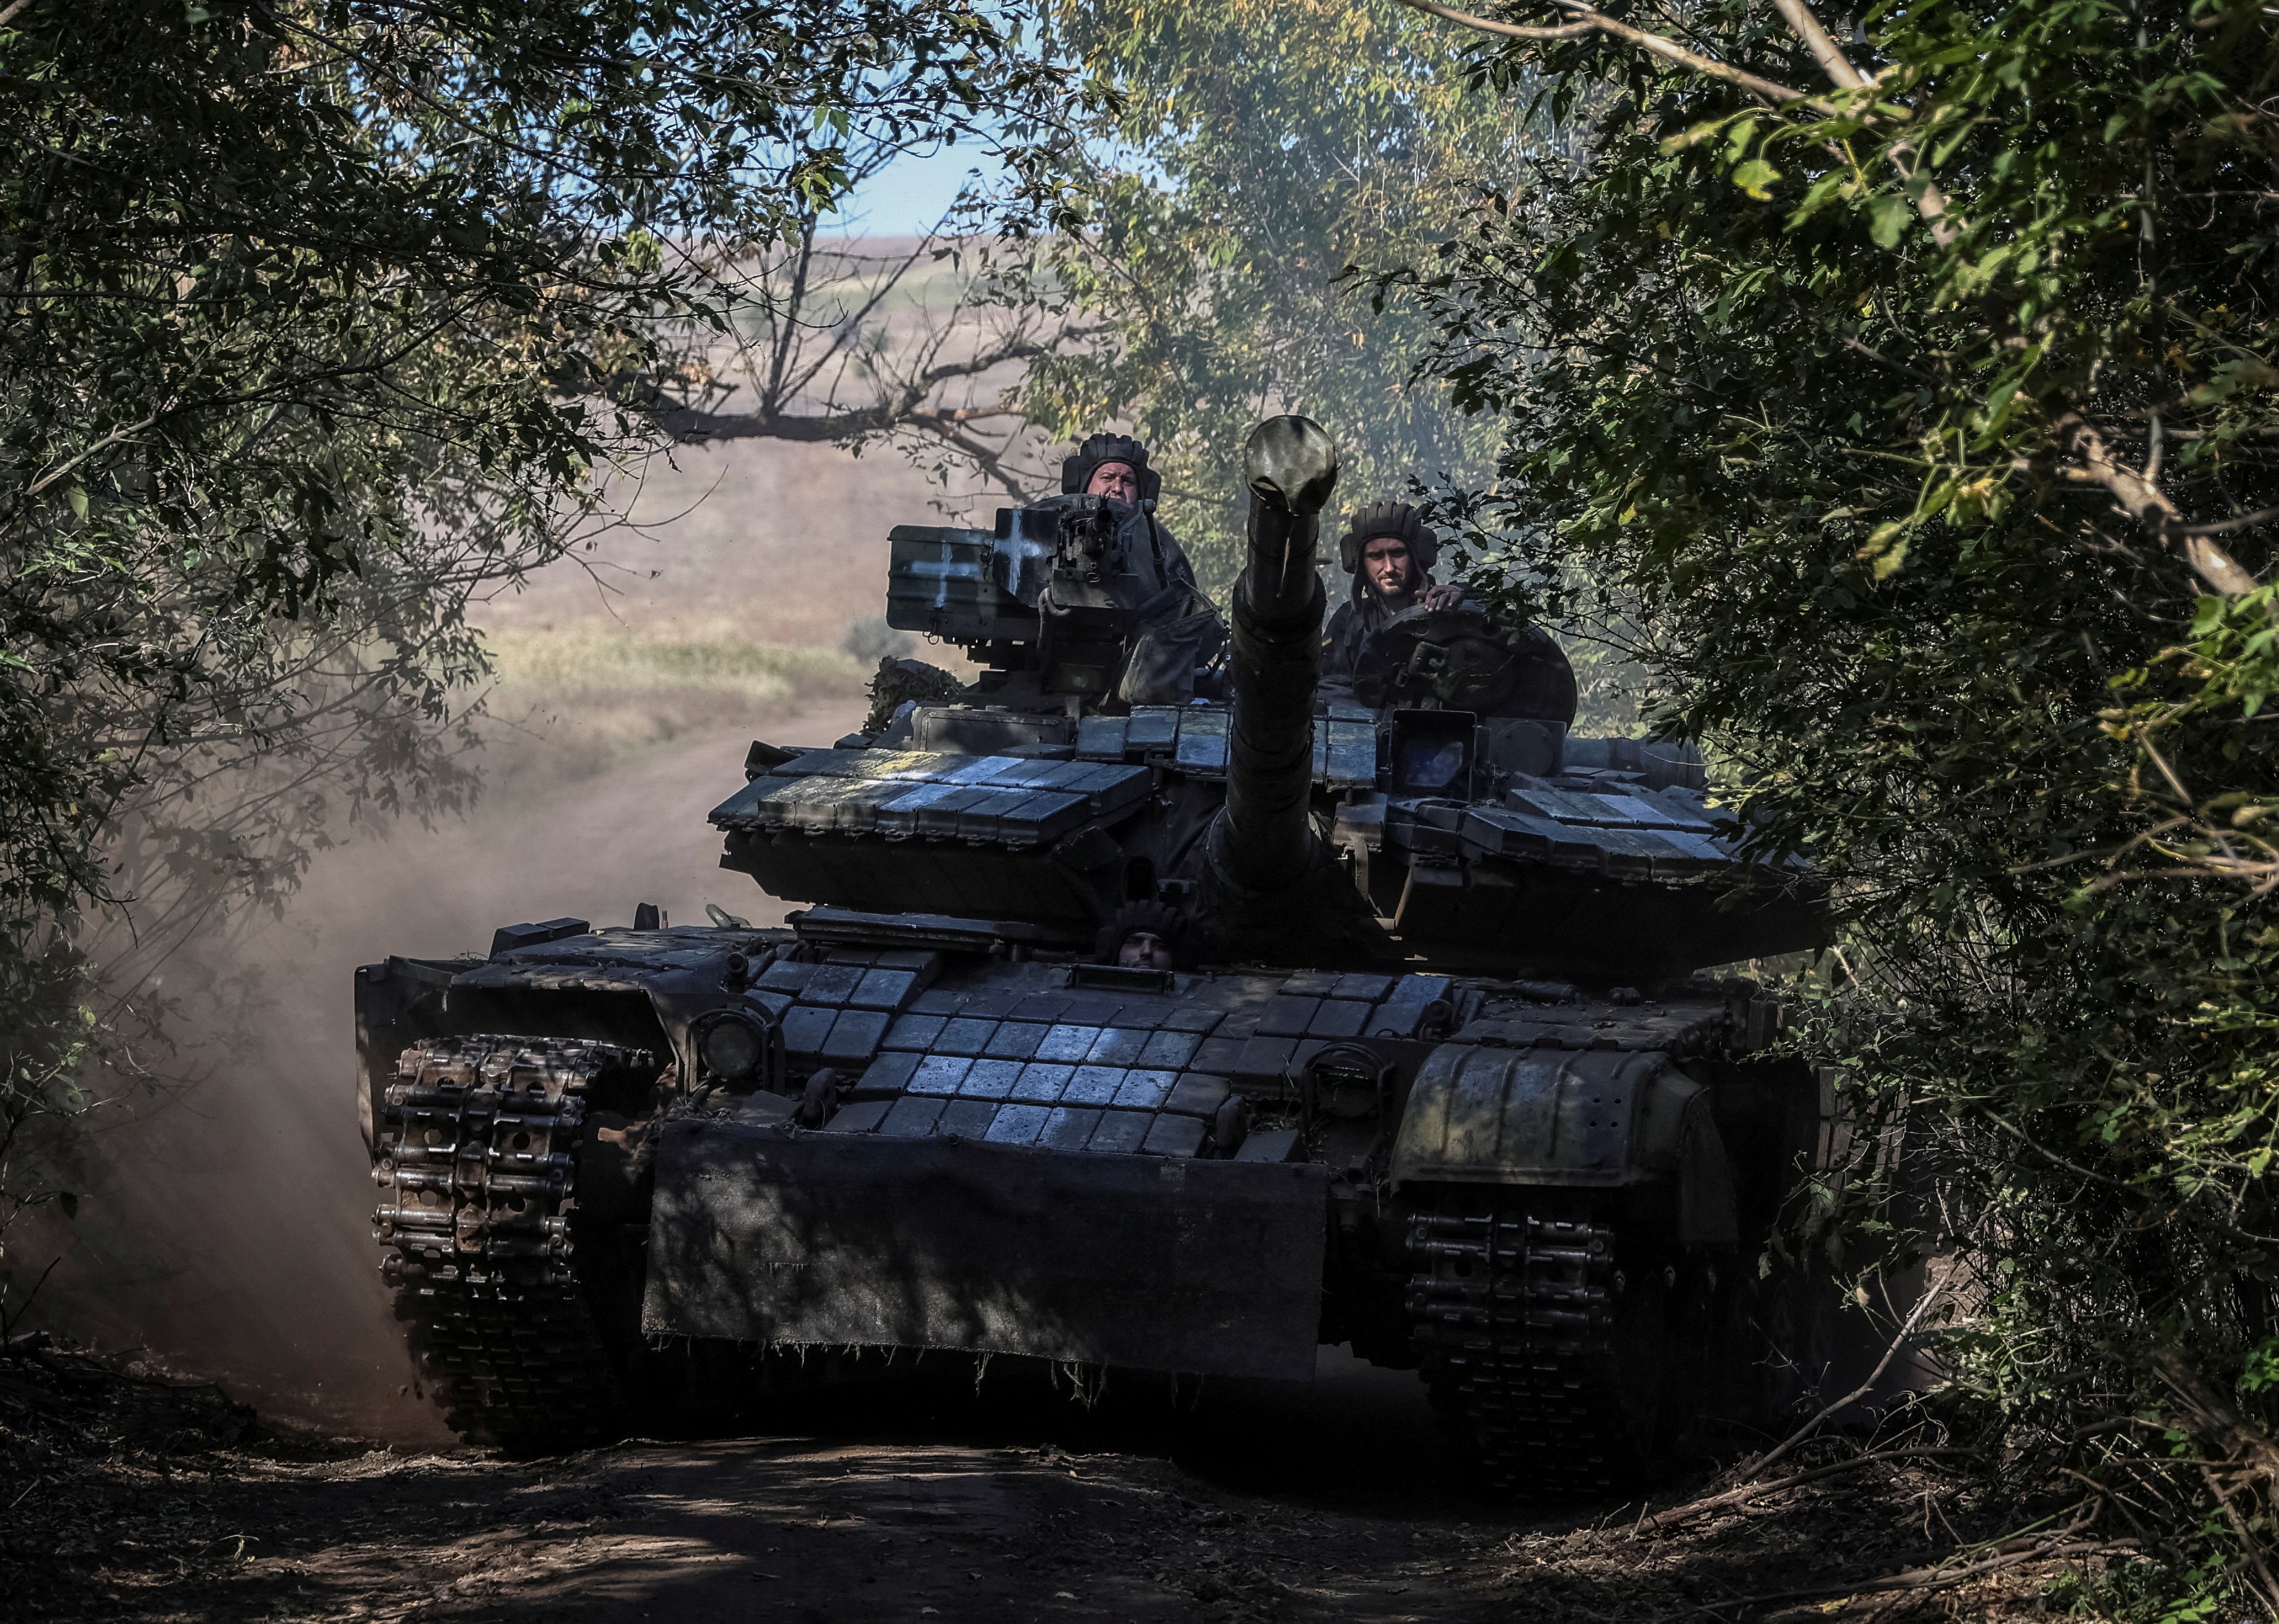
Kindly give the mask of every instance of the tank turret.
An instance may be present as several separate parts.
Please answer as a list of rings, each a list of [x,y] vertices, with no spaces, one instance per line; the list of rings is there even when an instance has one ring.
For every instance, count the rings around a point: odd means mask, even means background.
[[[1145,502],[1116,510],[1082,495],[999,513],[994,530],[908,525],[892,531],[889,622],[963,648],[984,669],[970,684],[923,666],[894,704],[883,681],[873,727],[826,750],[755,746],[745,789],[711,814],[727,838],[723,866],[748,872],[775,897],[880,915],[917,911],[1001,923],[1046,949],[1086,952],[1107,923],[1132,903],[1173,904],[1189,916],[1199,957],[1321,967],[1401,959],[1646,988],[1708,966],[1793,950],[1818,939],[1820,905],[1807,869],[1746,862],[1736,850],[1738,824],[1708,802],[1702,758],[1688,747],[1651,740],[1572,738],[1573,678],[1555,640],[1538,627],[1504,628],[1477,610],[1417,609],[1394,618],[1370,641],[1351,684],[1324,689],[1316,672],[1324,601],[1315,555],[1339,466],[1331,435],[1311,419],[1283,416],[1258,426],[1245,450],[1250,518],[1227,640],[1159,640],[1152,656],[1192,648],[1184,703],[1132,702],[1128,678],[1141,637],[1133,615],[1101,594],[1117,548],[1154,521]]]

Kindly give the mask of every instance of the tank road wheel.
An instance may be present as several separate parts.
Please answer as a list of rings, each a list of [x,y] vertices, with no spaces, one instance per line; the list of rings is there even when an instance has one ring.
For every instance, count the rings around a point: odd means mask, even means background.
[[[1408,1304],[1424,1376],[1454,1445],[1484,1490],[1528,1497],[1606,1495],[1622,1489],[1642,1474],[1671,1430],[1670,1301],[1666,1268],[1623,1257],[1613,1226],[1580,1213],[1498,1207],[1467,1211],[1454,1199],[1415,1220],[1410,1244],[1413,1268]]]
[[[577,1267],[574,1236],[576,1161],[589,1092],[599,1078],[648,1063],[645,1053],[585,1040],[477,1036],[434,1039],[405,1049],[386,1097],[373,1178],[384,1191],[374,1229],[417,1364],[449,1425],[470,1439],[523,1451],[571,1447],[608,1438],[618,1427],[618,1381]]]

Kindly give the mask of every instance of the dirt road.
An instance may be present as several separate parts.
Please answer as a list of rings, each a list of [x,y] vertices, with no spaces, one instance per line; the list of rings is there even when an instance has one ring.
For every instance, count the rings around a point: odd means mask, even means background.
[[[539,1462],[242,1434],[246,1418],[198,1395],[130,1395],[147,1412],[104,1459],[34,1459],[0,1449],[0,1488],[23,1498],[0,1526],[0,1616],[81,1624],[119,1620],[565,1624],[1058,1620],[1482,1620],[1994,1618],[2034,1610],[2034,1567],[1998,1574],[2000,1589],[1880,1591],[1862,1584],[1953,1546],[1939,1523],[1959,1507],[1929,1479],[1865,1473],[1660,1533],[1635,1505],[1514,1509],[1469,1499],[1453,1481],[1413,1379],[1331,1359],[1312,1387],[1224,1384],[1174,1406],[1165,1390],[1126,1382],[1086,1407],[1033,1370],[994,1373],[976,1396],[971,1365],[946,1360],[901,1379],[787,1404],[761,1436],[639,1443]],[[0,1360],[0,1412],[11,1393]]]
[[[173,1367],[215,1377],[265,1413],[295,1422],[414,1444],[449,1440],[429,1407],[410,1392],[411,1369],[380,1278],[370,1230],[374,1193],[354,1113],[352,987],[355,967],[393,953],[427,957],[483,951],[500,925],[574,915],[599,923],[630,923],[637,902],[659,902],[677,919],[702,920],[708,900],[758,921],[779,921],[783,909],[744,876],[718,869],[719,840],[704,814],[741,784],[741,760],[753,736],[826,744],[859,722],[864,707],[851,697],[678,737],[595,776],[565,780],[524,773],[461,820],[430,830],[400,824],[387,839],[351,842],[319,858],[285,918],[261,925],[223,966],[180,964],[171,984],[191,1021],[238,1029],[236,1042],[187,1055],[196,1085],[98,1119],[75,1222],[37,1214],[8,1236],[15,1256],[59,1259],[24,1324],[113,1349],[146,1348]]]

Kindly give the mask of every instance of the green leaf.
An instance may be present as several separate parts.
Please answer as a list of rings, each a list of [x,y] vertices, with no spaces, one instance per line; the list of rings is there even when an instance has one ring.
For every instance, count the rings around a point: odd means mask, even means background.
[[[1898,571],[1904,563],[1908,550],[1907,536],[1912,527],[1911,521],[1891,521],[1877,525],[1855,555],[1869,565],[1872,575],[1879,581],[1887,578]]]
[[[1897,247],[1908,223],[1917,213],[1916,208],[1909,199],[1897,194],[1883,193],[1872,197],[1866,204],[1871,237],[1877,246],[1888,249]]]
[[[1782,178],[1781,172],[1761,158],[1750,160],[1738,166],[1731,173],[1733,183],[1755,201],[1770,201],[1770,185]]]

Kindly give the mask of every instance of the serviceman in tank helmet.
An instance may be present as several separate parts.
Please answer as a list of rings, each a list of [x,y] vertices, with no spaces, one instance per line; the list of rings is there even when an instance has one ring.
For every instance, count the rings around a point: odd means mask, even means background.
[[[1089,436],[1062,463],[1062,492],[1017,512],[1024,527],[1040,519],[1047,534],[1069,514],[1104,521],[1114,534],[1093,583],[1132,619],[1114,698],[1127,705],[1178,705],[1216,691],[1226,642],[1226,632],[1215,607],[1196,587],[1193,568],[1178,541],[1155,515],[1162,476],[1150,467],[1147,446],[1128,435],[1103,433]],[[954,698],[964,691],[957,678],[921,660],[885,659],[871,683],[872,709],[862,732],[872,739],[889,739],[917,701]],[[1048,579],[1025,571],[1004,585],[1024,604],[1043,608],[1042,595],[1052,591]]]
[[[1170,969],[1177,968],[1189,949],[1190,922],[1183,910],[1163,902],[1140,901],[1124,904],[1097,933],[1094,952],[1095,962],[1137,969]]]
[[[1145,444],[1131,437],[1104,433],[1089,436],[1071,456],[1063,462],[1063,490],[1080,480],[1080,494],[1098,496],[1137,508],[1144,499],[1153,502],[1160,487],[1160,477],[1148,471]]]
[[[1438,557],[1439,538],[1411,504],[1386,500],[1360,507],[1351,515],[1339,543],[1340,564],[1352,578],[1350,599],[1335,611],[1324,631],[1320,671],[1322,685],[1328,693],[1350,695],[1353,676],[1367,640],[1398,615],[1412,608],[1453,609],[1464,601],[1461,586],[1436,582],[1431,571]]]
[[[1098,498],[1116,516],[1118,532],[1117,566],[1111,585],[1118,606],[1133,611],[1139,624],[1118,695],[1127,704],[1182,703],[1195,694],[1197,672],[1212,669],[1225,643],[1225,631],[1215,608],[1196,586],[1193,567],[1177,540],[1155,515],[1162,476],[1149,466],[1147,447],[1132,436],[1105,433],[1090,435],[1063,462],[1062,494],[1037,505],[1041,509],[1074,507],[1082,498]]]

